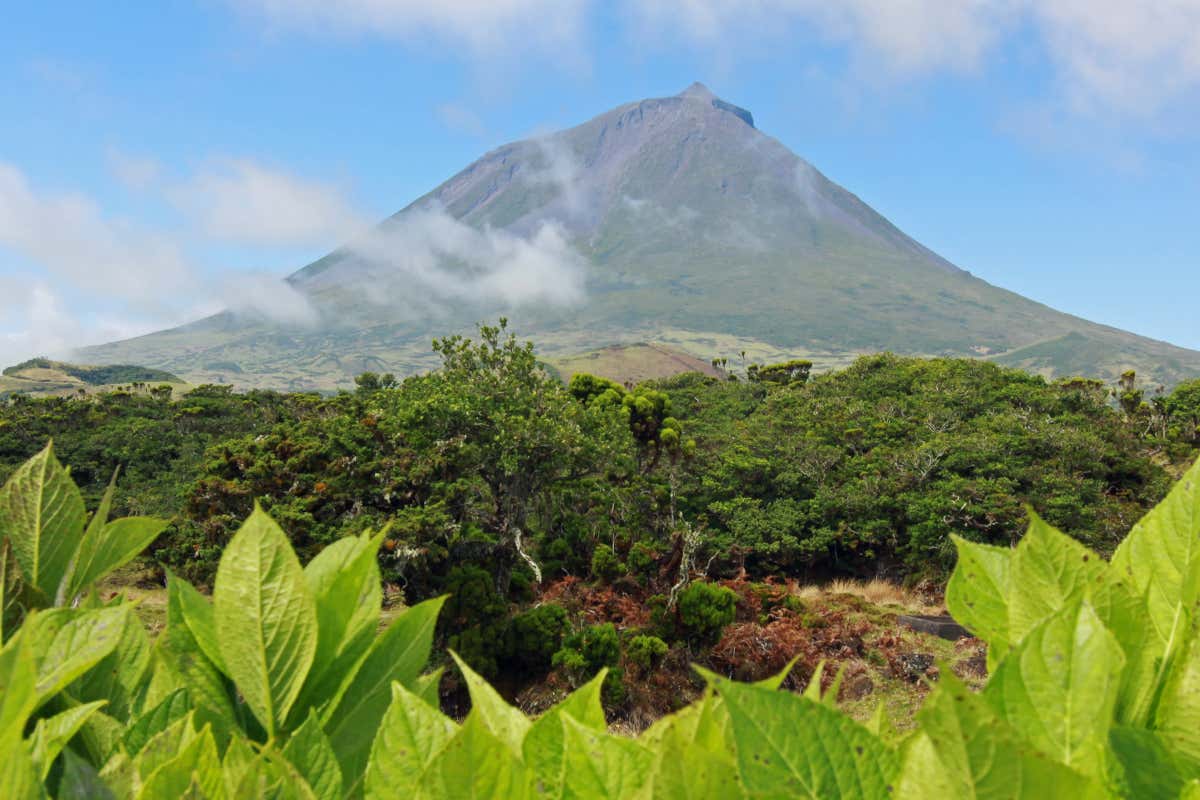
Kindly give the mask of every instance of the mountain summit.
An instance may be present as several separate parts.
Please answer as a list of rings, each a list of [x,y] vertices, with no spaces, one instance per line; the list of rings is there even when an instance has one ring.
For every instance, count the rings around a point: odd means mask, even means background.
[[[470,328],[472,322],[505,314],[551,358],[622,342],[658,341],[706,359],[743,353],[755,360],[808,357],[821,366],[839,365],[862,353],[883,350],[912,354],[985,357],[1049,374],[1113,378],[1127,368],[1167,385],[1200,373],[1200,354],[1073,317],[982,281],[930,251],[772,137],[756,129],[753,115],[696,83],[677,95],[624,104],[574,128],[496,148],[367,233],[286,279],[311,308],[313,323],[302,327],[253,312],[228,312],[176,329],[85,350],[87,361],[143,363],[191,379],[285,388],[332,388],[365,369],[407,372],[430,365],[430,335]]]

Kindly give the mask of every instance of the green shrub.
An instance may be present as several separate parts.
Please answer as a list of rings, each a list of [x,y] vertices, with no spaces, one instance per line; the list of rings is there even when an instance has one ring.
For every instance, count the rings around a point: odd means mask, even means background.
[[[643,670],[650,670],[668,651],[668,645],[661,638],[651,635],[637,635],[630,640],[626,648],[626,657],[630,663],[635,664]]]
[[[514,616],[508,625],[507,650],[510,660],[527,672],[540,673],[550,667],[553,656],[561,648],[564,638],[571,630],[565,609],[555,604],[543,604]]]
[[[508,622],[508,606],[496,589],[493,576],[486,569],[472,565],[454,567],[447,576],[443,589],[448,595],[438,626],[448,647],[458,653],[463,660],[482,674],[493,677],[499,673],[498,656],[503,653]]]
[[[737,595],[728,588],[705,582],[693,582],[681,591],[678,598],[678,616],[684,635],[688,640],[701,644],[715,644],[725,627],[735,620]]]
[[[627,558],[627,565],[630,573],[640,579],[645,579],[653,577],[655,573],[659,556],[657,551],[649,542],[637,542],[630,548]]]
[[[618,557],[612,548],[605,544],[599,544],[594,549],[591,564],[591,572],[594,577],[602,582],[609,583],[625,573],[625,565],[621,563]]]

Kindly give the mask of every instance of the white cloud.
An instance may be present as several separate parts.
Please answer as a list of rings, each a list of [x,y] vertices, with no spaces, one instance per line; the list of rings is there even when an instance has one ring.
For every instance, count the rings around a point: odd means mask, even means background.
[[[265,18],[271,24],[317,32],[366,33],[410,40],[426,40],[430,35],[467,49],[477,56],[487,56],[512,50],[515,41],[521,49],[558,47],[580,40],[590,0],[443,0],[437,3],[426,0],[228,0],[233,6]]]
[[[227,159],[213,162],[192,177],[169,190],[169,196],[178,208],[190,217],[205,234],[216,239],[239,244],[273,246],[319,246],[334,243],[366,227],[366,222],[345,198],[344,193],[336,186],[295,176],[245,159]]]
[[[409,212],[357,240],[349,249],[357,260],[353,284],[370,289],[361,299],[368,303],[382,304],[407,315],[421,317],[436,315],[465,303],[513,308],[534,303],[568,307],[584,300],[586,265],[558,224],[543,224],[528,237],[501,230],[473,228],[437,208]],[[344,282],[347,274],[337,270],[335,279]]]
[[[481,118],[469,108],[459,103],[445,103],[439,105],[435,110],[435,114],[446,128],[453,132],[481,138],[486,134],[486,128]]]
[[[159,183],[163,173],[162,165],[158,160],[152,157],[135,155],[113,149],[108,152],[107,157],[109,170],[125,187],[137,191],[147,191]]]

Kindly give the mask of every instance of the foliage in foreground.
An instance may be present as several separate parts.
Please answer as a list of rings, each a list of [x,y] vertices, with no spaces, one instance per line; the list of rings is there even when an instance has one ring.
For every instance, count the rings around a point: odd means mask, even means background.
[[[600,702],[603,672],[535,721],[528,719],[460,661],[473,709],[460,723],[436,708],[437,674],[423,675],[441,599],[414,606],[379,634],[378,534],[347,538],[327,548],[303,568],[282,530],[258,510],[240,527],[222,556],[211,601],[173,577],[167,629],[152,643],[123,599],[104,603],[85,585],[76,604],[46,608],[45,563],[76,562],[96,529],[84,526],[82,501],[49,448],[8,484],[0,497],[0,542],[19,557],[1,559],[4,607],[11,612],[0,655],[0,797],[13,797],[545,798],[690,797],[1073,797],[1200,798],[1200,639],[1196,628],[1200,590],[1200,464],[1193,468],[1160,505],[1135,526],[1109,563],[1037,518],[1015,549],[959,541],[959,563],[947,591],[951,611],[988,642],[993,674],[981,694],[972,694],[945,669],[910,735],[900,739],[881,713],[865,727],[840,713],[817,679],[803,696],[776,690],[783,676],[757,684],[739,684],[710,673],[704,698],[632,738],[608,734]],[[132,542],[112,533],[105,541]]]

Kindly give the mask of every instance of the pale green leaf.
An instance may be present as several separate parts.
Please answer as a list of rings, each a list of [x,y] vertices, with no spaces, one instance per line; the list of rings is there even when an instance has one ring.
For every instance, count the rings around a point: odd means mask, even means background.
[[[160,767],[173,759],[198,737],[193,724],[193,714],[190,713],[170,724],[164,729],[151,737],[132,759],[133,771],[143,782]]]
[[[392,684],[392,701],[378,729],[365,776],[365,797],[375,800],[384,800],[397,797],[415,797],[419,795],[421,777],[434,758],[455,735],[458,725],[397,682]]]
[[[211,729],[206,726],[203,731],[179,750],[178,754],[160,764],[151,772],[143,777],[143,784],[138,797],[143,800],[165,800],[169,798],[198,797],[219,800],[224,797],[224,784],[219,755]]]
[[[346,684],[326,716],[325,728],[342,768],[343,778],[348,785],[355,782],[364,772],[375,733],[388,706],[391,695],[391,685],[395,680],[408,687],[416,680],[428,661],[437,617],[445,598],[439,597],[414,606],[392,621],[388,628],[374,642],[359,666],[346,677]]]
[[[16,631],[22,612],[21,596],[23,583],[19,567],[12,549],[10,540],[0,532],[0,645],[7,641]]]
[[[412,691],[419,696],[435,709],[440,708],[440,683],[445,670],[444,666],[427,673],[419,676],[412,682]]]
[[[952,536],[958,555],[958,561],[946,588],[945,598],[947,609],[956,620],[989,645],[989,654],[995,650],[997,660],[1010,644],[1009,619],[1010,572],[1012,559],[1012,550],[968,541],[957,536]]]
[[[23,800],[38,800],[47,796],[45,790],[26,743],[22,741],[19,731],[0,735],[0,783],[0,798],[11,798]]]
[[[1107,732],[1112,724],[1124,660],[1121,648],[1086,600],[1043,621],[1009,652],[985,688],[984,696],[1002,719],[1037,750],[1094,778],[1102,776]]]
[[[27,584],[38,591],[46,604],[52,604],[84,532],[85,510],[82,496],[67,472],[54,455],[51,443],[47,447],[15,471],[0,491],[0,538],[8,537]]]
[[[25,621],[22,635],[30,636],[30,645],[36,655],[38,674],[36,688],[39,705],[85,673],[112,652],[121,640],[131,610],[127,604],[98,610],[54,609],[33,614]]]
[[[168,573],[168,625],[185,625],[196,644],[212,664],[221,672],[227,674],[216,631],[215,612],[212,602],[205,597],[188,582],[172,573]]]
[[[167,521],[144,517],[128,517],[111,522],[96,530],[90,528],[82,540],[66,583],[66,591],[60,594],[68,603],[92,584],[113,570],[126,564],[148,547],[167,526]]]
[[[478,718],[493,735],[510,749],[515,757],[520,758],[522,753],[522,743],[531,726],[529,719],[518,709],[508,704],[484,678],[476,673],[455,653],[451,651],[451,655],[463,676],[469,692],[472,705],[470,715]]]
[[[950,670],[942,670],[938,685],[918,714],[919,733],[907,741],[904,748],[902,773],[898,783],[897,797],[968,798],[975,800],[996,800],[1024,798],[1067,797],[1077,800],[1095,793],[1097,787],[1082,775],[1022,746],[1009,726],[998,718],[986,702],[963,685]]]
[[[330,743],[321,728],[319,720],[314,711],[302,725],[290,736],[282,754],[310,786],[318,800],[337,800],[342,797],[343,783],[341,771]]]
[[[568,714],[561,714],[560,718],[565,738],[565,757],[563,798],[592,798],[618,800],[647,795],[654,758],[653,753],[638,741],[609,734],[584,725]]]
[[[317,641],[316,608],[297,558],[284,532],[258,507],[226,546],[217,572],[213,595],[215,624],[220,650],[227,670],[252,712],[272,737],[284,723],[301,687],[314,657]]]
[[[50,717],[39,719],[28,741],[31,757],[41,779],[45,779],[54,761],[91,715],[104,705],[103,701],[73,707]]]
[[[150,640],[143,625],[135,613],[127,614],[119,641],[114,650],[72,684],[70,691],[78,699],[85,702],[104,700],[108,702],[105,713],[122,720],[129,720],[138,695],[144,690],[146,677],[152,663],[152,650]]]
[[[895,753],[861,726],[826,706],[792,694],[721,681],[718,688],[731,719],[741,781],[751,795],[811,798],[855,798],[884,796],[898,771],[899,763]]]
[[[122,737],[122,742],[128,754],[136,756],[149,740],[186,716],[193,709],[187,689],[182,688],[169,695],[160,703],[133,721]]]
[[[670,724],[679,714],[667,716],[668,725],[662,730],[657,744],[653,749],[655,760],[652,778],[652,797],[658,800],[674,800],[679,797],[688,800],[729,800],[746,796],[739,777],[736,760],[732,751],[726,746],[716,750],[703,742],[706,734],[703,709],[698,709],[694,715],[696,724]],[[699,701],[706,704],[715,698]]]
[[[153,648],[157,666],[155,677],[167,691],[161,698],[153,697],[161,702],[176,688],[186,688],[199,724],[211,724],[218,739],[224,739],[226,733],[237,727],[238,716],[227,681],[214,664],[205,656],[188,627],[182,624],[169,625],[160,635]]]
[[[608,673],[607,669],[601,669],[595,677],[539,717],[530,727],[524,738],[521,751],[525,764],[537,775],[541,789],[545,795],[552,797],[558,796],[563,786],[565,763],[565,749],[564,730],[561,720],[561,716],[570,716],[591,729],[601,731],[606,730],[606,722],[601,702],[602,684]]]
[[[533,777],[507,744],[496,738],[479,715],[471,714],[447,744],[437,753],[422,777],[420,799],[425,800],[525,800],[536,796],[532,787]]]
[[[1200,768],[1200,638],[1193,636],[1187,647],[1175,661],[1164,687],[1158,707],[1154,726],[1166,745],[1181,758]]]
[[[37,665],[27,628],[8,641],[0,651],[0,738],[12,732],[18,739],[22,736],[26,722],[37,706]]]

